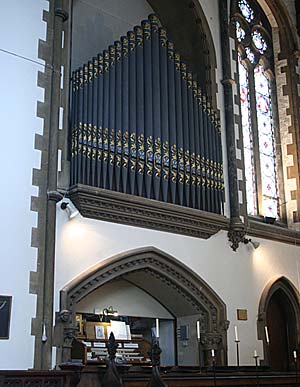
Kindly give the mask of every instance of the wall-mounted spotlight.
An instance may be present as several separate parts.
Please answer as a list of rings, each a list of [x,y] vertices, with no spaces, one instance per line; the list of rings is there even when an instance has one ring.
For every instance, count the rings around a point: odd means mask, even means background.
[[[255,241],[249,238],[244,238],[243,243],[245,244],[249,244],[249,243],[254,247],[252,248],[257,249],[260,245],[261,244],[257,241]]]
[[[61,209],[66,211],[68,215],[69,219],[72,219],[76,217],[79,213],[79,212],[73,204],[72,202],[67,202],[63,201],[61,204]]]

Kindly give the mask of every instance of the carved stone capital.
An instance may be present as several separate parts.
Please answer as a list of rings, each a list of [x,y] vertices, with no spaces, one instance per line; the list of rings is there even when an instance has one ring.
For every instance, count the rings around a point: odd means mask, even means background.
[[[69,15],[68,14],[65,10],[60,8],[56,8],[55,11],[55,16],[57,16],[63,19],[62,20],[64,23],[67,19],[68,20]]]
[[[48,191],[47,193],[47,197],[49,201],[55,201],[56,203],[62,200],[63,199],[63,195],[60,192],[56,191]]]
[[[262,313],[258,313],[257,318],[257,322],[266,321],[266,313],[264,312],[260,312]]]
[[[66,309],[65,310],[61,310],[58,314],[57,316],[57,320],[63,323],[67,323],[71,322],[71,320],[72,312]]]
[[[224,79],[220,82],[224,85],[222,86],[230,86],[230,87],[236,84],[235,80],[231,78],[227,78],[229,79]]]
[[[201,343],[204,347],[206,349],[218,349],[219,346],[222,341],[222,336],[221,334],[207,333],[202,335],[201,336]]]

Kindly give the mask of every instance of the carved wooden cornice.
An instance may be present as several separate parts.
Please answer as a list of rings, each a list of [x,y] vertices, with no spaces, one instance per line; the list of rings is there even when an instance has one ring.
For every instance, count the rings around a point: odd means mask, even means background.
[[[71,188],[69,192],[70,197],[82,215],[86,217],[101,220],[164,231],[207,239],[222,229],[227,229],[228,225],[228,220],[225,216],[192,209],[181,206],[121,193],[83,185],[79,184]]]

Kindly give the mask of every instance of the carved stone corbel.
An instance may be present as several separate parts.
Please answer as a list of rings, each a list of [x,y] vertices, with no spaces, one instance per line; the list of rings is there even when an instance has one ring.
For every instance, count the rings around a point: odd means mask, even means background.
[[[222,330],[226,332],[227,332],[227,329],[228,331],[230,325],[230,321],[228,320],[224,320],[221,325],[221,330]]]
[[[235,252],[238,248],[240,243],[244,240],[246,233],[246,228],[244,224],[242,223],[240,219],[235,220],[233,218],[230,223],[230,225],[228,233],[228,238],[231,243],[231,247]]]

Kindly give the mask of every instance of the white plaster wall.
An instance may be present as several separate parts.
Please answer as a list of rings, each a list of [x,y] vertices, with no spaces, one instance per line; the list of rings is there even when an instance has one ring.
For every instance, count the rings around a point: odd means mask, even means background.
[[[168,319],[173,319],[174,317],[157,301],[143,290],[124,280],[118,280],[104,285],[93,292],[87,297],[80,301],[76,306],[76,311],[83,313],[100,313],[95,311],[96,310],[101,312],[106,308],[113,305],[113,309],[118,311],[119,315],[124,316],[142,317]]]
[[[227,305],[227,318],[231,322],[228,333],[229,364],[235,364],[234,324],[238,326],[241,343],[241,364],[253,364],[253,352],[256,348],[259,355],[263,355],[261,342],[257,341],[256,322],[260,297],[264,288],[270,279],[277,275],[284,275],[299,289],[298,267],[300,248],[295,246],[258,239],[261,245],[256,251],[249,245],[242,245],[236,254],[231,249],[227,239],[226,232],[221,232],[207,240],[205,240],[168,233],[88,219],[79,216],[69,222],[67,216],[58,206],[57,215],[57,234],[55,300],[55,310],[59,310],[59,292],[66,284],[88,268],[102,261],[119,253],[141,247],[153,246],[171,255],[191,268],[211,286]],[[236,321],[236,312],[237,308],[248,309],[248,321]]]
[[[33,367],[33,353],[34,341],[31,335],[31,319],[35,314],[36,297],[29,294],[29,272],[36,269],[36,250],[31,247],[31,228],[36,225],[36,214],[30,211],[30,197],[37,194],[37,190],[32,186],[32,167],[39,167],[40,161],[39,153],[33,150],[35,132],[41,132],[42,122],[36,118],[36,102],[43,99],[42,91],[36,87],[37,71],[44,70],[41,66],[0,51],[0,73],[1,95],[0,113],[1,121],[0,162],[1,192],[0,211],[1,215],[0,232],[0,255],[1,259],[0,280],[0,295],[12,295],[12,313],[9,340],[0,340],[0,368],[5,369],[25,369]],[[48,1],[25,0],[27,1],[12,0],[0,3],[0,48],[32,59],[37,60],[38,38],[45,38],[45,24],[42,20],[42,10],[48,7]]]

